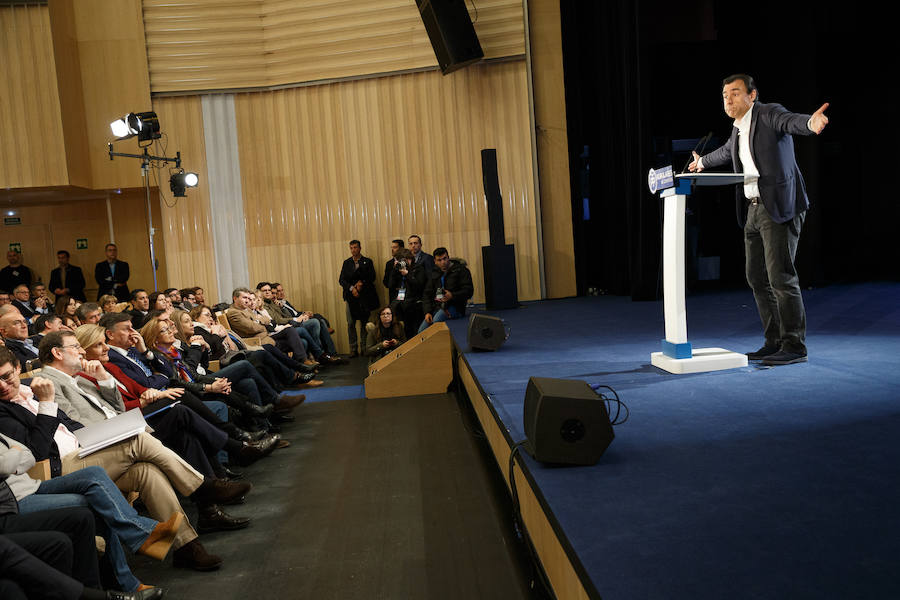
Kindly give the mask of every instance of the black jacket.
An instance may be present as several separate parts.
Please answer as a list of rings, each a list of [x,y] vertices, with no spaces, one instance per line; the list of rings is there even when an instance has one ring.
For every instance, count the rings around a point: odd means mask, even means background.
[[[436,310],[445,306],[454,306],[460,314],[464,315],[467,302],[472,296],[474,291],[471,274],[468,268],[459,260],[453,259],[446,274],[436,267],[433,271],[425,286],[422,299],[424,313],[433,315]],[[435,300],[435,292],[440,287],[451,292],[453,298],[448,302],[438,304]]]
[[[73,265],[69,265],[67,271],[65,287],[69,289],[69,296],[73,297],[83,302],[86,300],[84,289],[86,285],[83,273],[81,268]],[[61,268],[57,267],[51,271],[48,287],[49,291],[56,293],[53,291],[62,287]]]
[[[355,317],[367,320],[370,312],[379,306],[379,300],[374,284],[376,275],[373,261],[361,255],[357,269],[352,257],[346,259],[343,263],[339,279],[343,292],[343,299],[350,305],[351,313]],[[353,296],[349,289],[359,281],[363,281],[363,285],[358,297]]]

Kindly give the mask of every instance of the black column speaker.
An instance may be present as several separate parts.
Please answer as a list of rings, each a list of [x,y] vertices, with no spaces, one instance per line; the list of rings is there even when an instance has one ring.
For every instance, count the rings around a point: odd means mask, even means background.
[[[525,448],[536,460],[548,463],[587,465],[596,464],[615,437],[605,402],[585,381],[531,377],[526,388],[524,404],[524,425],[527,441]]]
[[[415,0],[440,68],[444,75],[480,60],[484,55],[471,20],[464,0]]]
[[[514,245],[505,244],[503,206],[498,176],[497,155],[496,149],[483,149],[481,153],[484,191],[486,200],[489,224],[490,246],[482,246],[483,272],[486,308],[490,311],[518,307],[517,282]]]

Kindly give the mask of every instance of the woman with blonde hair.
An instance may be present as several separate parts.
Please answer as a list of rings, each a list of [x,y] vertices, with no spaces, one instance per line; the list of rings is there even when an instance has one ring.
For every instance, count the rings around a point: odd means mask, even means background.
[[[102,296],[98,299],[98,303],[100,306],[103,313],[115,312],[115,308],[119,301],[115,295],[107,294]]]

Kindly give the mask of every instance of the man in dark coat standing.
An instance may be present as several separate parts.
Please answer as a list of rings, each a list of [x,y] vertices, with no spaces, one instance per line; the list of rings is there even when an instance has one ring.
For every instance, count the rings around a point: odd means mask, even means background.
[[[746,173],[744,186],[737,186],[736,193],[738,220],[744,231],[747,280],[753,292],[764,329],[765,343],[759,350],[747,353],[750,360],[760,360],[767,365],[784,365],[807,361],[806,316],[794,261],[800,233],[809,205],[805,185],[794,155],[793,135],[820,134],[829,121],[824,112],[828,106],[826,102],[813,115],[791,113],[779,104],[757,103],[758,91],[752,77],[738,73],[723,80],[723,103],[726,114],[734,120],[730,139],[723,146],[701,158],[695,152],[690,171],[731,164],[735,172]]]
[[[115,295],[119,302],[126,302],[131,298],[127,283],[130,276],[129,267],[127,262],[117,260],[117,248],[115,244],[110,243],[105,246],[106,260],[98,263],[95,267],[95,279],[98,284],[97,301],[105,294]]]
[[[48,287],[58,299],[61,295],[67,295],[76,299],[82,302],[86,301],[84,290],[86,284],[82,270],[80,267],[69,264],[70,254],[67,250],[58,250],[57,257],[59,266],[51,271],[49,283]]]
[[[365,325],[368,321],[371,311],[378,307],[379,301],[374,284],[376,274],[373,262],[361,254],[361,243],[357,240],[352,240],[349,244],[351,256],[343,262],[339,280],[343,293],[343,298],[346,304],[346,314],[351,358],[365,353],[362,347],[365,343]],[[358,336],[356,325],[357,320],[363,325]]]

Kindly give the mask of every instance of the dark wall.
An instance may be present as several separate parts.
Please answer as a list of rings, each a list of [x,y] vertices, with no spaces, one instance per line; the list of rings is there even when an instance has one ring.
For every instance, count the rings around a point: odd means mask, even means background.
[[[688,154],[671,152],[671,140],[697,139],[711,131],[716,138],[706,152],[727,140],[732,124],[721,108],[721,79],[740,71],[755,76],[762,102],[778,102],[794,112],[811,113],[827,100],[831,122],[821,136],[795,137],[797,157],[812,204],[801,239],[797,262],[804,287],[839,281],[899,278],[894,239],[898,203],[883,188],[884,164],[861,157],[874,147],[862,121],[865,114],[869,131],[877,131],[871,122],[873,106],[861,65],[871,64],[869,19],[846,7],[836,8],[809,2],[756,2],[748,6],[710,0],[678,2],[610,0],[602,2],[562,1],[561,5],[579,293],[590,287],[643,299],[659,297],[660,222],[659,201],[646,190],[647,170],[671,163],[680,171]],[[692,196],[688,221],[689,254],[721,257],[721,279],[717,282],[691,285],[743,285],[743,244],[736,220],[733,188],[706,189]],[[583,199],[589,196],[590,220],[583,219]],[[590,159],[583,158],[583,146],[590,146]]]

